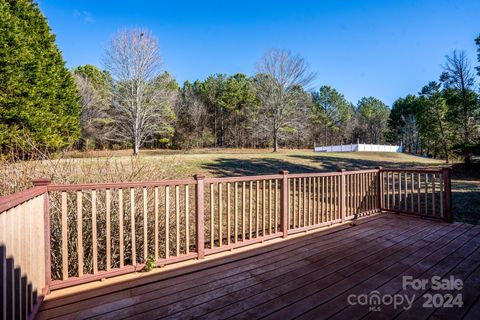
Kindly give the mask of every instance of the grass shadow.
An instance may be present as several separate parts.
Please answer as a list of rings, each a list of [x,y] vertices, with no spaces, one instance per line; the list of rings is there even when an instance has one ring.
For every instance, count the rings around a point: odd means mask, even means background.
[[[288,157],[296,158],[313,162],[319,164],[319,169],[322,171],[335,171],[339,169],[353,170],[358,169],[372,169],[377,167],[392,168],[397,168],[414,167],[418,168],[433,167],[438,167],[438,165],[425,163],[420,163],[412,161],[385,161],[361,159],[355,159],[344,157],[325,156],[317,155],[288,155]]]
[[[287,170],[292,173],[312,173],[321,171],[318,167],[290,162],[273,158],[261,158],[247,159],[227,158],[219,158],[209,163],[201,164],[201,168],[216,176],[224,177],[231,176],[256,175],[275,174],[282,170]]]

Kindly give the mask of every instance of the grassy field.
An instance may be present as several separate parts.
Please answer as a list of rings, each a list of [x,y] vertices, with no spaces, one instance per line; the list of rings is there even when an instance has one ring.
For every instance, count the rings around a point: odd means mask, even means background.
[[[170,167],[165,178],[187,178],[196,173],[200,173],[210,176],[232,176],[265,174],[276,173],[280,170],[288,170],[293,173],[300,173],[334,171],[341,169],[353,169],[383,167],[440,167],[445,163],[441,161],[398,153],[380,153],[368,152],[346,153],[315,153],[310,150],[282,150],[274,154],[268,150],[236,149],[207,149],[184,152],[150,150],[142,152],[139,159],[144,165],[161,162]],[[106,159],[113,159],[125,164],[131,162],[131,157],[128,155],[129,151],[111,152],[73,153],[69,157],[80,159],[84,162],[98,161],[99,157]]]
[[[269,150],[233,149],[204,149],[180,152],[168,150],[142,150],[140,157],[131,157],[131,150],[86,152],[82,153],[77,152],[66,154],[65,159],[26,163],[4,171],[3,178],[5,184],[15,179],[23,179],[23,184],[17,181],[10,189],[6,188],[3,194],[18,190],[21,186],[25,187],[31,178],[47,176],[59,183],[133,181],[190,178],[197,173],[218,177],[227,176],[254,175],[276,173],[280,170],[288,170],[293,173],[301,173],[335,171],[339,169],[355,169],[374,168],[379,166],[391,168],[415,167],[420,168],[433,168],[445,166],[444,161],[398,153],[379,153],[369,152],[347,153],[315,153],[310,150],[282,150],[274,154]],[[454,215],[455,220],[473,223],[480,223],[480,168],[465,169],[461,164],[453,164],[452,180]]]

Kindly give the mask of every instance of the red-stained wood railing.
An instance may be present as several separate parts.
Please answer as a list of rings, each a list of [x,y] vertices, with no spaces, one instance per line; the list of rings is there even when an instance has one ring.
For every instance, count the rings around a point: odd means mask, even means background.
[[[450,168],[443,168],[438,170],[428,169],[380,169],[380,184],[383,191],[380,200],[382,210],[410,214],[426,218],[442,220],[448,222],[452,222],[451,203],[451,185]]]
[[[214,178],[197,175],[192,180],[174,180],[142,182],[62,185],[51,184],[40,180],[34,188],[0,199],[0,273],[3,286],[0,292],[3,314],[34,314],[36,303],[47,291],[141,270],[148,264],[159,266],[192,259],[202,259],[208,255],[313,229],[341,223],[383,210],[451,221],[450,170],[379,169],[320,173],[292,174],[285,171],[272,175]],[[26,290],[14,284],[15,268],[21,268],[27,280]],[[23,308],[17,301],[29,302]],[[7,290],[15,290],[11,299]]]
[[[213,178],[205,179],[205,241],[206,245],[205,254],[211,254],[283,236],[280,226],[281,219],[280,214],[281,208],[280,197],[283,174],[273,175],[225,178]]]
[[[165,181],[138,183],[118,183],[75,185],[52,185],[48,187],[51,205],[52,252],[52,280],[50,287],[55,289],[136,271],[142,270],[147,263],[157,266],[192,259],[198,256],[195,237],[196,229],[195,199],[199,180],[172,180]]]

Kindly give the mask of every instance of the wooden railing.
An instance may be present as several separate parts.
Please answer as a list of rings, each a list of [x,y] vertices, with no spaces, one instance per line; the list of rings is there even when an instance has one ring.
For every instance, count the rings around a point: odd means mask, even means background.
[[[37,304],[48,291],[140,270],[148,264],[158,266],[193,259],[275,238],[286,237],[292,234],[348,221],[383,210],[451,221],[450,169],[433,170],[387,169],[378,168],[371,170],[349,171],[341,170],[329,173],[289,174],[286,170],[274,175],[216,178],[209,178],[199,175],[190,180],[174,180],[150,182],[64,185],[50,184],[46,181],[38,181],[32,189],[0,199],[0,271],[2,286],[0,301],[4,316],[34,314]]]
[[[382,169],[381,172],[380,184],[383,189],[381,200],[381,209],[395,212],[415,215],[427,218],[443,220],[447,222],[451,222],[451,185],[450,168],[444,168],[439,170],[395,169]]]

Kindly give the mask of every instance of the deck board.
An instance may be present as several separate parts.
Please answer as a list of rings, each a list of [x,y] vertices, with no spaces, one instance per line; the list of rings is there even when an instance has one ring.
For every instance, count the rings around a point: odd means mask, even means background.
[[[64,318],[131,319],[155,319],[160,318],[183,319],[201,318],[208,319],[256,319],[260,318],[287,319],[298,317],[305,319],[359,319],[363,317],[376,319],[411,318],[414,314],[416,319],[473,317],[479,312],[480,278],[480,227],[458,223],[449,224],[390,214],[385,214],[357,221],[356,226],[344,226],[307,234],[303,236],[203,263],[197,263],[184,268],[98,288],[65,297],[46,299],[37,318],[44,319]],[[433,275],[447,276],[454,275],[464,280],[465,305],[460,309],[422,309],[422,299],[418,298],[410,311],[395,310],[386,306],[381,306],[381,311],[370,311],[368,306],[350,306],[347,302],[348,294],[367,294],[373,290],[390,294],[401,292],[403,274],[421,278]]]

